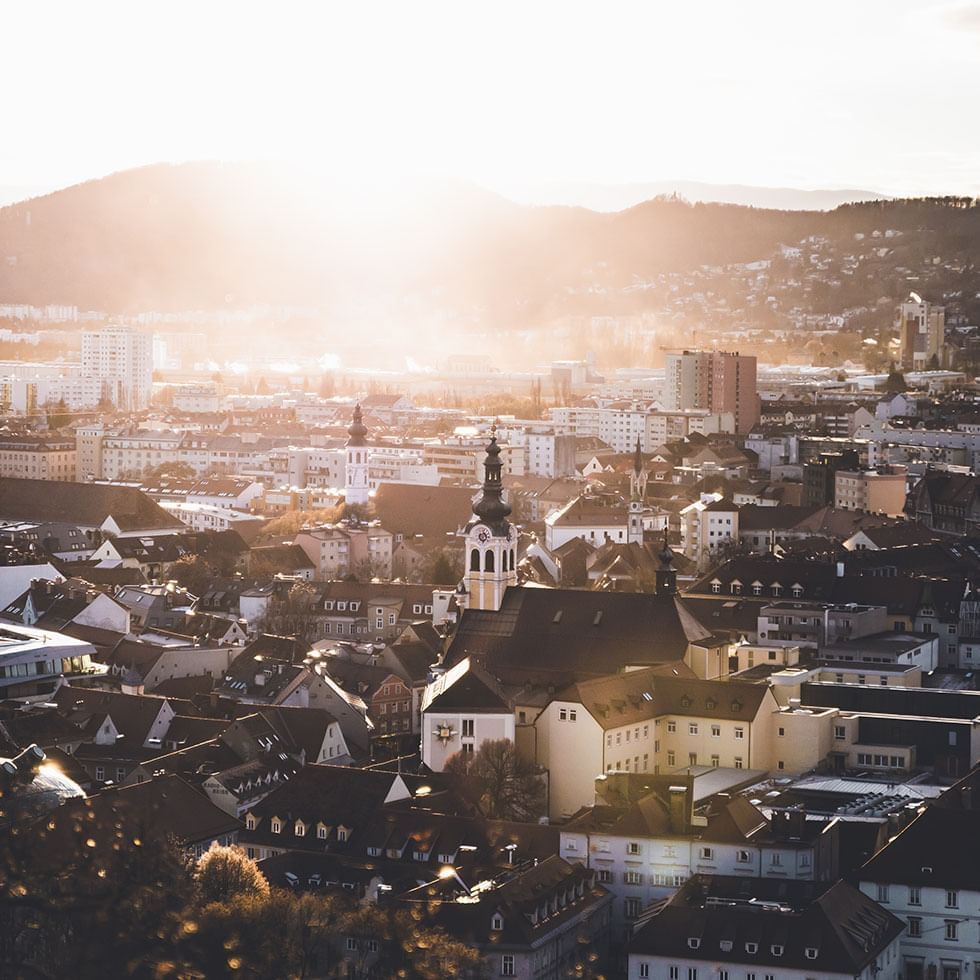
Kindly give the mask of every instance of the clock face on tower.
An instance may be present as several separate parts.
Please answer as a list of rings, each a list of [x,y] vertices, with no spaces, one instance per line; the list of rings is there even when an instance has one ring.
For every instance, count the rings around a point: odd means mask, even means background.
[[[485,528],[481,528],[477,533],[477,537],[480,542],[485,544],[488,540],[489,542],[491,536],[489,531]]]

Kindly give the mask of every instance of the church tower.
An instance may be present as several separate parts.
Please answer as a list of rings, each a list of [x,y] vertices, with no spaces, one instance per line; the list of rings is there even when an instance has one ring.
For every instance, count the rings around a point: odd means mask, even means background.
[[[630,499],[628,511],[628,543],[643,544],[643,523],[642,518],[644,505],[643,500],[646,489],[647,475],[642,466],[642,459],[639,436],[638,436],[634,457],[634,465],[630,477]]]
[[[347,505],[365,505],[369,502],[368,451],[366,443],[367,429],[363,422],[360,404],[358,402],[354,409],[351,425],[348,429],[348,437],[346,448],[345,500]]]
[[[502,464],[494,424],[484,460],[485,478],[481,494],[473,507],[473,514],[464,531],[466,570],[463,581],[465,593],[457,593],[457,603],[469,608],[499,610],[506,587],[517,584],[516,559],[517,534],[507,519],[512,510],[502,497]]]
[[[663,534],[663,547],[658,556],[661,564],[656,573],[656,595],[677,595],[676,571],[672,566],[674,555],[668,543],[668,531],[665,526]]]

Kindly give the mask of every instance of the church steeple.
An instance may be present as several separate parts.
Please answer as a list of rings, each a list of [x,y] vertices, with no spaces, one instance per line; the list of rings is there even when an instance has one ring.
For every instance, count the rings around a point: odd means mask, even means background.
[[[366,505],[369,501],[369,465],[367,443],[366,439],[368,430],[362,419],[361,405],[357,403],[353,411],[351,424],[348,429],[348,438],[346,445],[345,499],[346,505]]]
[[[676,570],[672,568],[674,556],[668,541],[668,530],[665,525],[663,536],[663,543],[662,548],[658,556],[661,564],[656,573],[656,594],[673,595],[677,594],[676,575]]]
[[[507,586],[517,585],[516,558],[516,532],[508,520],[512,508],[503,498],[501,451],[496,439],[496,424],[492,427],[484,461],[485,475],[480,495],[473,505],[473,514],[464,531],[466,542],[467,569],[463,582],[463,591],[457,595],[457,604],[476,609],[499,609]]]
[[[496,424],[491,427],[491,436],[484,461],[485,476],[481,495],[474,505],[472,512],[495,532],[501,531],[505,534],[509,525],[506,520],[512,509],[503,499],[502,470],[503,464],[500,458],[501,451],[496,439]]]
[[[348,429],[348,439],[346,445],[349,447],[357,447],[366,445],[365,438],[368,431],[366,425],[363,423],[361,406],[358,401],[353,411],[351,424]]]
[[[630,495],[628,525],[628,543],[642,544],[644,539],[643,532],[643,500],[646,488],[646,475],[643,470],[640,438],[637,437],[633,466],[630,476]]]

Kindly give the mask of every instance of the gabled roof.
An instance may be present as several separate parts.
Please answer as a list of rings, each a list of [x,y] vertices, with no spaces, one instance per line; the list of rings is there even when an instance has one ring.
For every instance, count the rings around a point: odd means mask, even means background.
[[[677,596],[651,594],[509,587],[499,611],[465,609],[445,661],[453,664],[468,656],[479,658],[487,670],[507,683],[520,683],[529,677],[550,678],[552,684],[569,683],[577,679],[614,673],[626,666],[674,663],[683,659],[690,642],[705,638],[711,634],[685,609]]]
[[[185,526],[137,488],[96,484],[7,478],[0,482],[0,518],[7,520],[27,520],[77,523],[81,527],[100,527],[110,515],[122,531],[171,529],[179,532]]]
[[[512,709],[509,701],[497,682],[469,659],[465,659],[439,676],[426,688],[422,704],[422,712],[463,711],[469,713],[498,713],[509,714]]]
[[[556,694],[556,700],[580,702],[604,729],[611,729],[669,714],[709,719],[753,721],[769,691],[766,686],[736,681],[712,681],[695,678],[684,664],[685,676],[675,676],[672,669],[663,667],[634,670],[580,682]]]
[[[66,817],[66,831],[71,832],[71,826],[82,814],[93,838],[109,844],[114,840],[117,827],[132,837],[146,837],[150,834],[163,838],[171,834],[184,845],[192,845],[236,832],[242,826],[241,822],[218,807],[203,794],[177,775],[167,774],[131,786],[108,789],[79,803],[68,804],[57,813]],[[102,828],[102,833],[96,833],[94,828]]]
[[[865,864],[858,873],[860,880],[867,881],[980,892],[980,808],[956,809],[937,802],[929,806]]]
[[[83,729],[93,721],[97,722],[109,715],[118,731],[126,737],[127,744],[135,748],[142,746],[161,711],[168,704],[176,712],[194,714],[193,707],[189,702],[180,702],[159,697],[143,695],[133,695],[76,687],[66,684],[58,689],[51,699],[66,719]]]
[[[470,518],[475,494],[473,490],[467,487],[383,483],[377,488],[373,501],[373,512],[386,530],[409,538],[418,535],[437,538],[455,534]]]
[[[630,954],[736,964],[824,975],[856,976],[905,930],[904,923],[844,880],[828,886],[828,882],[696,875],[650,916],[630,941]],[[689,940],[699,940],[693,947]]]
[[[293,843],[293,823],[300,818],[309,828],[321,821],[333,828],[341,824],[351,829],[364,828],[371,817],[391,794],[403,795],[400,790],[401,777],[393,773],[328,765],[305,765],[294,777],[249,810],[263,822],[259,829],[265,838],[269,834],[268,819],[276,815],[285,822],[288,833],[283,834],[283,847]]]

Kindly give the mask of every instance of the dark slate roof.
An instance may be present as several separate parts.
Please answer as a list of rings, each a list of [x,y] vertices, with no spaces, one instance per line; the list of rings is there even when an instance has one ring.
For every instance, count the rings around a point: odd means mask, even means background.
[[[269,818],[276,815],[286,823],[281,846],[297,843],[316,846],[314,837],[295,838],[293,831],[295,821],[300,818],[311,828],[321,821],[331,827],[343,825],[351,829],[362,829],[371,817],[383,804],[398,776],[391,773],[327,765],[306,765],[291,779],[249,810],[261,821],[256,831],[265,839],[269,836]]]
[[[186,846],[237,832],[242,825],[239,820],[223,811],[179,776],[166,774],[132,786],[108,789],[82,803],[66,805],[64,815],[69,824],[77,820],[80,813],[92,814],[93,827],[103,827],[107,844],[114,840],[113,831],[117,826],[137,837],[153,836],[162,838],[171,835]],[[100,835],[93,833],[93,837],[100,840]]]
[[[496,681],[485,673],[478,665],[467,658],[436,678],[426,689],[422,705],[422,711],[456,711],[496,713],[509,713],[511,709],[510,702]]]
[[[929,806],[865,864],[857,874],[861,881],[980,891],[980,809],[972,800],[969,808],[956,807],[941,798]]]
[[[746,965],[762,969],[775,967],[821,975],[835,974],[858,975],[904,930],[904,923],[843,880],[829,886],[827,882],[695,875],[669,900],[655,910],[630,942],[630,954]],[[731,943],[731,950],[722,950],[721,943]],[[692,949],[690,939],[701,941]],[[817,951],[808,957],[806,949]]]
[[[137,488],[97,484],[6,478],[0,482],[0,518],[7,520],[55,521],[74,523],[84,527],[99,527],[111,515],[121,529],[126,531],[181,530],[185,526]]]
[[[711,633],[694,619],[677,597],[666,595],[511,587],[506,591],[500,611],[465,610],[447,655],[447,663],[455,663],[468,656],[477,657],[496,678],[514,677],[517,682],[531,675],[554,679],[551,683],[570,683],[576,679],[613,673],[625,666],[676,662],[683,659],[690,641],[706,637]]]

